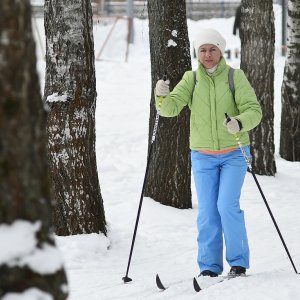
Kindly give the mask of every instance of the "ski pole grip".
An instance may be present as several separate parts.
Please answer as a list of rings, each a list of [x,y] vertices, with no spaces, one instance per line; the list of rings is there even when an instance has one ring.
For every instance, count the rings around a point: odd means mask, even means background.
[[[231,121],[231,119],[227,113],[225,113],[225,117],[227,121],[227,122]]]

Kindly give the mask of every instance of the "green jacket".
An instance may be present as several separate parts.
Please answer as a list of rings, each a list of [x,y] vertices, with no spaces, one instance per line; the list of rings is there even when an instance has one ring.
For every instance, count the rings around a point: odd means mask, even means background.
[[[222,58],[216,70],[211,77],[200,63],[196,73],[196,83],[193,96],[194,76],[193,71],[187,71],[179,82],[170,94],[160,101],[161,97],[156,97],[156,106],[160,111],[160,116],[169,117],[177,116],[184,107],[188,105],[191,111],[190,120],[190,148],[193,150],[223,150],[237,147],[237,142],[232,134],[228,133],[226,126],[223,125],[226,113],[231,117],[237,118],[242,123],[242,129],[238,135],[243,146],[250,144],[248,132],[259,124],[262,117],[262,112],[254,91],[242,70],[236,69],[234,73],[235,101],[229,87],[228,78],[228,74],[230,67],[226,63],[224,58]]]

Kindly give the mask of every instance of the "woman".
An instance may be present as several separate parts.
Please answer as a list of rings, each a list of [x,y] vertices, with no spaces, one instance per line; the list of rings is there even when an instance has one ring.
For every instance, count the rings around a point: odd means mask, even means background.
[[[228,81],[228,74],[230,67],[226,63],[223,55],[227,41],[215,29],[203,29],[193,43],[199,60],[199,66],[196,72],[196,85],[193,72],[188,70],[170,94],[169,87],[169,81],[159,80],[156,85],[156,105],[160,112],[161,116],[170,117],[177,116],[184,106],[188,105],[191,111],[190,120],[190,143],[192,167],[197,194],[199,211],[197,220],[198,232],[198,263],[201,276],[217,277],[223,270],[223,234],[225,239],[226,253],[226,259],[231,267],[228,276],[237,276],[244,275],[249,267],[249,250],[243,211],[239,208],[240,194],[247,168],[246,163],[240,149],[238,148],[235,136],[237,134],[249,158],[250,158],[248,131],[257,126],[261,120],[262,112],[254,91],[242,70],[238,69],[234,71],[235,98],[231,93]],[[225,118],[225,112],[231,117],[229,121]]]

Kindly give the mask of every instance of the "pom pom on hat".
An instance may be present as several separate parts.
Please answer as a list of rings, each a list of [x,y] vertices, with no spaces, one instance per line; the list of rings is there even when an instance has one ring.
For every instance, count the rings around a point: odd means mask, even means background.
[[[200,33],[195,37],[194,42],[193,44],[197,55],[198,57],[198,51],[200,46],[206,44],[212,44],[218,47],[223,55],[226,46],[226,42],[222,35],[217,31],[213,29],[202,29]]]

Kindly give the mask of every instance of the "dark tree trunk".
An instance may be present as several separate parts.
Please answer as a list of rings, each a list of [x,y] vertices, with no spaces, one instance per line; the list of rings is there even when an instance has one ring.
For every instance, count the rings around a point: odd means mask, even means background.
[[[52,179],[54,184],[54,196],[56,204],[54,214],[54,220],[55,230],[58,235],[70,235],[84,233],[101,232],[106,234],[106,224],[102,197],[98,180],[95,149],[95,123],[96,89],[94,57],[94,49],[91,4],[89,0],[46,0],[45,5],[46,55],[46,79],[44,99],[49,108],[47,127],[49,142],[48,146]]]
[[[146,190],[145,195],[163,204],[179,208],[191,208],[191,189],[190,185],[191,177],[191,170],[189,144],[189,113],[188,109],[184,109],[178,117],[172,118],[160,118],[156,140],[153,146],[152,156]],[[161,79],[164,73],[167,72],[171,89],[179,82],[185,71],[190,70],[191,66],[189,43],[186,18],[186,12],[185,1],[181,0],[172,1],[166,0],[150,0],[148,3],[149,27],[152,81],[152,92],[158,79]],[[149,142],[152,135],[156,112],[154,104],[154,96],[152,93],[150,109],[149,136]]]
[[[300,161],[300,38],[300,5],[299,1],[293,0],[289,0],[288,11],[288,33],[287,56],[282,87],[282,104],[281,123],[280,146],[280,154],[282,158],[291,161]]]
[[[55,263],[60,255],[55,246],[50,227],[50,190],[46,152],[46,137],[45,124],[46,116],[43,109],[39,83],[36,68],[35,48],[31,26],[31,8],[28,0],[17,1],[9,0],[0,0],[0,138],[0,240],[4,240],[3,234],[9,235],[7,242],[1,245],[0,280],[0,298],[2,299],[10,293],[22,293],[31,288],[35,288],[54,299],[67,299],[67,290],[61,288],[67,284],[65,273],[61,263]],[[52,250],[53,265],[49,266],[49,250]],[[38,261],[42,256],[46,257],[44,261]],[[26,235],[25,245],[20,242],[24,239]]]
[[[274,112],[273,108],[274,100],[274,54],[275,32],[274,25],[273,0],[242,0],[241,45],[241,66],[255,91],[262,108],[263,116],[262,120],[259,126],[252,130],[250,133],[253,160],[252,164],[254,172],[261,175],[275,175],[276,171],[276,167],[274,155],[275,150],[274,139]]]

